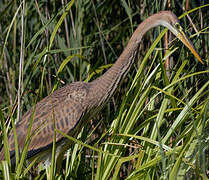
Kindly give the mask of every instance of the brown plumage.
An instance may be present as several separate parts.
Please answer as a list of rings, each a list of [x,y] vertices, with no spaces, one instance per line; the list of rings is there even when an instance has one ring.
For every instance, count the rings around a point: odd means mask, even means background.
[[[27,158],[29,158],[33,156],[41,151],[51,147],[53,141],[54,125],[54,119],[55,121],[55,127],[68,135],[69,130],[71,130],[71,135],[74,136],[77,134],[73,129],[73,127],[82,126],[82,121],[79,121],[85,116],[83,116],[88,106],[87,102],[87,98],[89,94],[89,89],[90,85],[86,83],[81,82],[77,82],[65,86],[59,89],[39,102],[35,106],[25,113],[21,120],[17,123],[16,128],[17,135],[18,139],[18,148],[23,149],[27,134],[29,125],[31,118],[33,123],[31,133],[32,137],[29,146]],[[14,140],[14,136],[12,132],[11,132],[8,139],[9,143],[9,147],[11,155],[13,159],[15,154],[14,150],[15,148]],[[56,135],[56,140],[59,141],[63,138],[58,132]],[[1,152],[1,159],[5,158],[4,157],[4,152]],[[32,116],[33,112],[35,114]]]
[[[27,156],[28,159],[37,155],[39,156],[39,161],[50,161],[51,153],[51,148],[53,141],[53,134],[54,128],[53,123],[55,120],[55,127],[65,133],[75,137],[79,133],[81,129],[105,104],[112,96],[121,81],[128,72],[135,59],[138,52],[139,43],[140,43],[143,36],[148,30],[156,26],[161,25],[165,26],[175,34],[192,52],[196,56],[201,63],[202,61],[198,54],[195,50],[192,45],[183,32],[179,24],[176,16],[172,13],[168,11],[162,11],[150,17],[140,24],[132,36],[127,46],[121,55],[115,63],[104,75],[90,83],[78,82],[67,85],[59,89],[39,102],[36,106],[28,111],[17,124],[16,128],[20,153],[24,145],[28,130],[30,120],[34,111],[32,130],[32,134]],[[56,136],[56,157],[63,154],[63,152],[70,146],[70,142],[57,133]],[[9,149],[11,153],[11,157],[14,158],[14,149],[15,151],[13,131],[11,131],[8,138],[9,144]],[[1,160],[4,159],[4,149],[1,152]]]

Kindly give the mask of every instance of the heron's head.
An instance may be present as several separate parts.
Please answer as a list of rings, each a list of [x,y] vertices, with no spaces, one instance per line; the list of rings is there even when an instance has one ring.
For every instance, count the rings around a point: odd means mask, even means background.
[[[158,12],[157,23],[158,24],[164,26],[170,30],[181,42],[187,46],[197,59],[202,63],[203,63],[199,55],[195,49],[192,43],[189,39],[184,32],[182,27],[181,26],[177,17],[176,16],[176,15],[169,11],[163,11],[159,13]]]

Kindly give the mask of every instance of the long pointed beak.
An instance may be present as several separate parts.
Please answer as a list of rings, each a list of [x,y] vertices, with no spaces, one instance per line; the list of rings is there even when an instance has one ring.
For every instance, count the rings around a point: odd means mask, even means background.
[[[185,34],[183,31],[179,31],[181,32],[178,32],[177,36],[190,50],[197,59],[203,64],[204,64],[202,60],[197,52],[194,47],[192,43],[189,39]]]

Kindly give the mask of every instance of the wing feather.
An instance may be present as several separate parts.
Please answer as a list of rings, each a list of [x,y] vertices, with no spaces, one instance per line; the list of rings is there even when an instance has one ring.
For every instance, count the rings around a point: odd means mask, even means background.
[[[32,135],[30,141],[29,147],[29,151],[34,152],[38,150],[48,146],[53,143],[54,121],[56,128],[67,134],[71,131],[82,118],[83,115],[86,110],[87,106],[87,102],[86,100],[88,96],[89,87],[87,83],[80,82],[76,82],[65,86],[59,89],[36,104],[35,110],[32,108],[27,112],[25,114],[19,122],[17,123],[16,128],[19,149],[23,149],[25,141],[27,136],[29,124],[32,116],[34,110],[34,114],[32,125]],[[10,151],[14,151],[15,148],[14,143],[14,136],[12,131],[11,131],[8,139],[9,143],[9,147]],[[58,141],[63,137],[57,133],[56,136],[56,141]]]

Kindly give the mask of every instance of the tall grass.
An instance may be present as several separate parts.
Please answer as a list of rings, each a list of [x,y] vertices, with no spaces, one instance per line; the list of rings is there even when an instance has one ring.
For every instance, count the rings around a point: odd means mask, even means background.
[[[209,5],[202,1],[200,5],[193,1],[188,1],[184,4],[179,1],[167,1],[139,1],[123,0],[119,1],[113,0],[100,1],[86,0],[68,1],[64,0],[60,1],[8,1],[2,0],[0,4],[0,32],[1,36],[0,43],[0,94],[1,142],[4,146],[8,150],[7,137],[9,131],[15,131],[14,124],[18,118],[17,107],[19,107],[21,116],[38,101],[65,84],[77,81],[91,81],[104,73],[119,56],[123,50],[137,25],[150,15],[162,10],[171,10],[178,16],[182,15],[180,20],[185,32],[189,35],[191,40],[205,63],[204,65],[199,64],[187,48],[176,39],[171,42],[172,35],[161,27],[149,31],[144,37],[139,49],[139,53],[136,63],[113,98],[97,116],[89,122],[88,126],[83,128],[78,137],[70,137],[64,134],[62,135],[74,142],[66,154],[60,174],[56,174],[56,160],[46,171],[40,163],[37,168],[38,172],[37,179],[51,178],[64,179],[183,179],[207,179],[209,168],[209,114],[209,110],[208,51],[209,47],[208,30],[209,13],[207,9]],[[8,151],[6,157],[7,161],[1,162],[1,178],[9,179],[14,178],[28,178],[32,172],[31,166],[24,166],[24,157],[27,150],[27,144],[21,157],[17,157],[20,163],[15,168],[16,173],[12,173]],[[20,63],[21,53],[23,53],[22,69]],[[24,3],[24,14],[20,14]],[[17,104],[18,90],[20,100]],[[21,32],[25,33],[21,41]],[[54,133],[62,133],[55,130]]]

